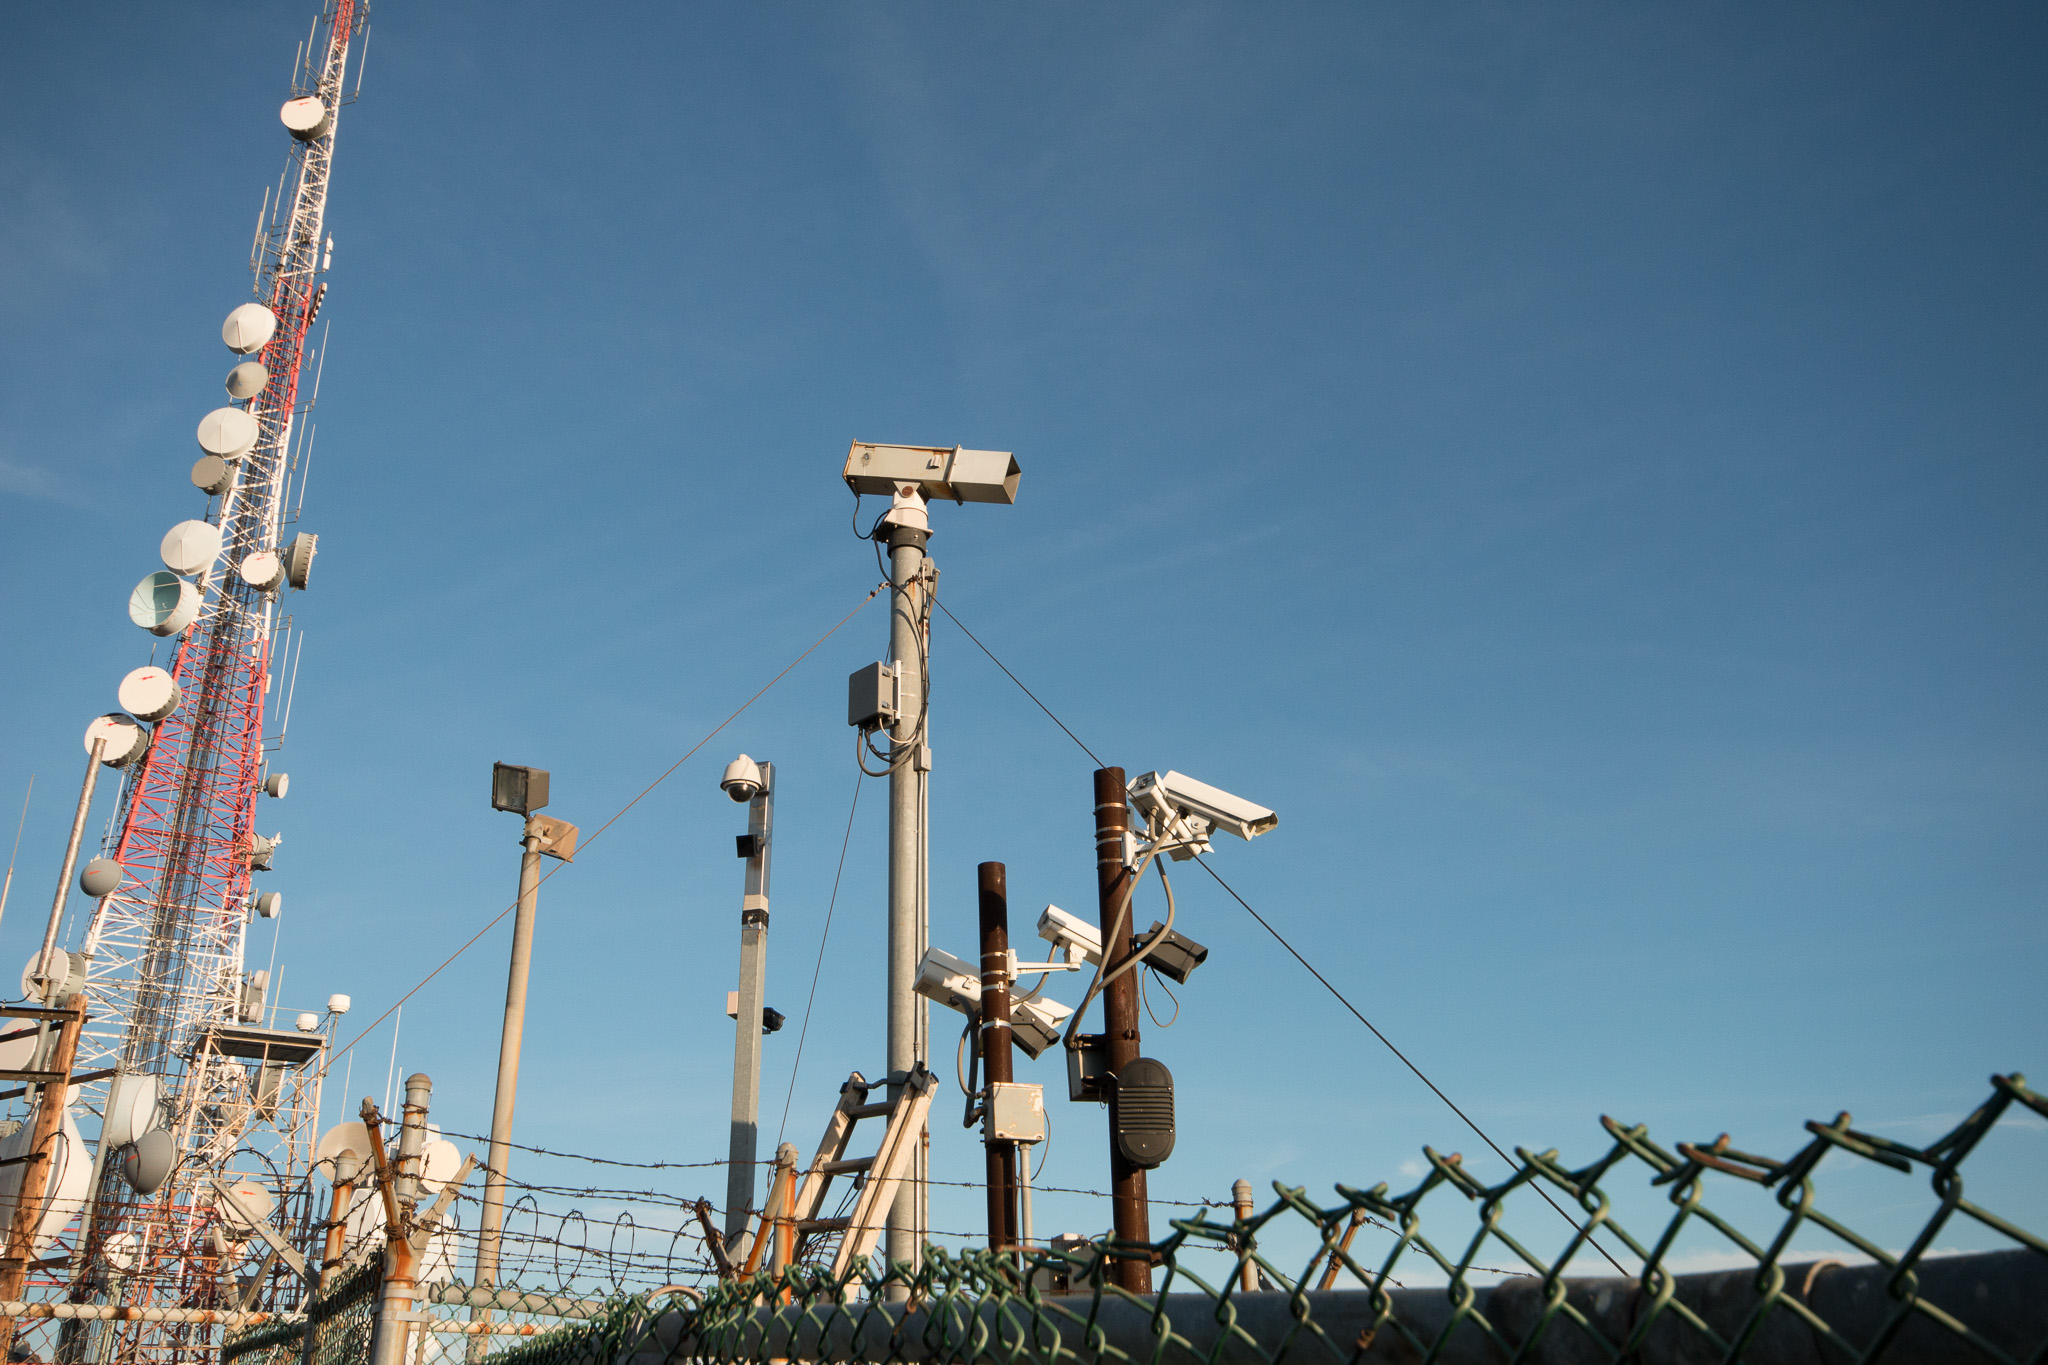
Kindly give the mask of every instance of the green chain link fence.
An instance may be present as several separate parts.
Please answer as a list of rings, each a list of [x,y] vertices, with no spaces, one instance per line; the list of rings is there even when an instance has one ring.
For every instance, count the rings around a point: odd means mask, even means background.
[[[271,1322],[228,1336],[222,1350],[222,1363],[236,1362],[242,1365],[364,1365],[368,1358],[380,1286],[380,1266],[374,1261],[347,1273],[311,1300],[304,1320]]]
[[[1853,1129],[1847,1115],[1806,1125],[1812,1140],[1784,1161],[1735,1150],[1726,1141],[1664,1149],[1643,1128],[1602,1119],[1609,1147],[1591,1165],[1568,1169],[1555,1153],[1517,1149],[1518,1170],[1499,1185],[1480,1184],[1457,1158],[1425,1149],[1430,1169],[1408,1193],[1337,1186],[1338,1203],[1325,1207],[1276,1182],[1277,1201],[1245,1220],[1178,1219],[1156,1246],[1095,1243],[1023,1254],[930,1249],[921,1268],[869,1266],[842,1281],[801,1266],[696,1290],[614,1299],[594,1317],[492,1352],[492,1365],[678,1365],[689,1362],[848,1361],[1272,1365],[1282,1362],[1722,1362],[1947,1361],[2048,1362],[2048,1242],[1964,1198],[1960,1167],[2014,1104],[2048,1118],[2048,1100],[2017,1075],[1992,1077],[1992,1095],[1947,1135],[1921,1149]],[[1817,1203],[1815,1172],[1835,1152],[1899,1171],[1929,1174],[1936,1207],[1904,1251],[1886,1251]],[[1510,1200],[1547,1193],[1577,1224],[1559,1254],[1546,1258],[1508,1224]],[[1641,1237],[1615,1217],[1607,1189],[1643,1168],[1672,1208],[1657,1232]],[[1752,1238],[1705,1198],[1730,1180],[1768,1192],[1777,1226],[1767,1238]],[[1682,1233],[1711,1232],[1745,1262],[1741,1269],[1681,1275],[1670,1264]],[[1936,1238],[1961,1218],[2000,1235],[2011,1249],[1970,1255],[1930,1255]],[[1108,1283],[1111,1261],[1144,1257],[1155,1265],[1155,1295],[1138,1297]],[[1853,1261],[1787,1259],[1795,1236],[1811,1228],[1840,1241]],[[1365,1226],[1390,1244],[1373,1257],[1352,1249]],[[291,1332],[267,1327],[231,1345],[229,1360],[253,1349],[262,1332]],[[1263,1248],[1287,1245],[1306,1254],[1284,1267]],[[246,1365],[288,1365],[276,1344],[271,1357]],[[1599,1257],[1635,1262],[1624,1277]],[[1567,1277],[1598,1264],[1605,1277]],[[362,1365],[326,1354],[321,1365]],[[1198,1267],[1226,1267],[1212,1283]]]

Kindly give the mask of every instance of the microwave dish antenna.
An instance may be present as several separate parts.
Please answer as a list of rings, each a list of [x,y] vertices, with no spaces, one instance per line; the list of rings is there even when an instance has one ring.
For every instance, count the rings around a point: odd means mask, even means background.
[[[111,1148],[127,1146],[139,1140],[144,1134],[161,1125],[162,1094],[160,1078],[148,1074],[129,1074],[124,1077],[103,1127],[101,1140]]]
[[[92,859],[85,864],[80,874],[80,888],[87,895],[95,899],[101,898],[118,890],[124,875],[121,865],[112,859],[102,857]]]
[[[176,710],[182,698],[182,692],[177,682],[167,670],[153,665],[131,671],[122,681],[117,691],[117,699],[122,709],[136,718],[153,724],[166,718]]]
[[[123,713],[115,712],[99,717],[88,725],[83,738],[83,746],[89,755],[96,741],[103,742],[102,761],[106,766],[118,768],[126,767],[148,751],[151,739],[150,732]]]
[[[276,314],[260,303],[250,302],[238,306],[229,313],[222,327],[222,338],[228,349],[237,354],[248,355],[263,349],[276,334],[278,320]]]
[[[222,407],[213,410],[202,418],[197,428],[197,440],[203,452],[228,460],[241,458],[253,448],[260,436],[261,430],[256,418],[242,408]]]
[[[141,580],[131,594],[128,606],[129,617],[134,624],[162,637],[179,635],[196,620],[202,601],[199,588],[170,571],[157,571]]]
[[[235,366],[227,375],[224,386],[229,396],[238,400],[246,400],[256,397],[267,385],[270,378],[268,370],[258,361],[248,361]]]
[[[189,577],[200,575],[208,569],[220,553],[222,535],[219,527],[201,520],[187,520],[172,527],[160,544],[160,555],[167,569],[176,574]]]

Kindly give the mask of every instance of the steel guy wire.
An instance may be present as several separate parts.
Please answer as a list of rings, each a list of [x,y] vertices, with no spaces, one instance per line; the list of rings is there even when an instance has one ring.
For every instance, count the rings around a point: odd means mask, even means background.
[[[1516,1164],[1485,1132],[1376,1027],[1359,1012],[1337,988],[1228,885],[1203,858],[1196,854],[1196,861],[1305,968],[1320,982],[1406,1066],[1510,1167]],[[1065,733],[1100,767],[1108,766],[1055,714],[942,603],[934,599],[934,603],[1007,676]],[[1067,1032],[1070,1039],[1078,1026],[1082,1013],[1096,996],[1092,988],[1087,998],[1077,1010]],[[1539,1186],[1538,1193],[1577,1229],[1581,1225]],[[1142,876],[1143,862],[1119,909],[1118,925],[1128,910],[1138,876]],[[1618,1271],[1622,1270],[1619,1263],[1587,1233],[1588,1241]],[[1170,889],[1168,928],[1172,923]],[[1101,972],[1098,968],[1098,983],[1103,984]]]
[[[888,584],[884,583],[873,589],[850,611],[665,770],[594,832],[580,839],[580,851],[585,849],[764,695],[871,602]],[[352,1050],[365,1037],[517,908],[516,899],[467,940],[381,1015],[362,1028],[348,1044],[333,1051],[315,1075],[323,1078],[335,1061]],[[542,885],[568,864],[560,863],[539,877]]]
[[[1071,739],[1095,762],[1098,768],[1108,766],[1077,736],[1005,665],[947,607],[934,596],[933,603],[1007,676]]]
[[[1518,1165],[1491,1137],[1352,1004],[1336,986],[1316,968],[1241,896],[1200,856],[1196,854],[1195,861],[1350,1012],[1505,1162],[1512,1167]],[[1534,1186],[1535,1191],[1576,1229],[1585,1235],[1588,1243],[1621,1274],[1627,1273],[1616,1259],[1593,1238],[1590,1230],[1582,1226],[1540,1186]]]
[[[841,852],[822,930],[818,955],[804,1013],[776,1143],[779,1148],[783,1139],[798,1075],[825,954],[855,817],[866,772],[864,766],[861,775],[857,776]]]

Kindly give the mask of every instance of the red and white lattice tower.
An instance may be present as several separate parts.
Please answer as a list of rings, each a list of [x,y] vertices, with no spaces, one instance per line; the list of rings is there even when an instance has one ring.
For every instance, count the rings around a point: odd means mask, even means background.
[[[305,1031],[267,1017],[264,989],[243,962],[256,902],[252,873],[269,859],[256,819],[284,695],[284,592],[304,585],[314,541],[292,531],[310,436],[309,340],[322,303],[332,243],[324,225],[338,116],[345,102],[350,45],[366,24],[365,0],[330,0],[303,49],[282,116],[292,141],[285,177],[260,218],[252,256],[256,302],[233,312],[222,338],[268,373],[238,365],[228,391],[238,399],[201,422],[202,461],[192,480],[210,494],[205,521],[220,532],[219,556],[189,572],[200,608],[179,636],[169,668],[182,699],[157,725],[147,754],[127,770],[111,855],[124,870],[120,888],[97,904],[84,939],[90,1016],[77,1071],[119,1070],[118,1077],[86,1086],[85,1103],[104,1112],[109,1086],[159,1086],[164,1099],[157,1122],[174,1140],[179,1164],[151,1195],[137,1195],[120,1176],[120,1154],[107,1152],[89,1222],[68,1230],[69,1264],[44,1274],[43,1290],[86,1301],[161,1308],[287,1308],[302,1296],[290,1275],[257,1275],[265,1245],[220,1199],[218,1180],[241,1185],[271,1225],[301,1245],[311,1218],[309,1182],[321,1067],[334,1016]],[[219,1343],[217,1327],[136,1322],[79,1324],[64,1332],[55,1354],[76,1361],[199,1359]]]

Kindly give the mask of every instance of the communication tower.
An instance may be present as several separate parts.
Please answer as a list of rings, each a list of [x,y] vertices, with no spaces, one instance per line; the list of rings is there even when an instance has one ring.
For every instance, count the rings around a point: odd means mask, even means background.
[[[93,907],[82,943],[89,1018],[74,1074],[90,1078],[79,1099],[104,1117],[92,1165],[93,1200],[63,1239],[70,1252],[42,1261],[30,1282],[46,1295],[147,1309],[279,1309],[300,1303],[304,1286],[265,1257],[256,1217],[298,1241],[313,1217],[309,1184],[324,1052],[346,997],[333,996],[328,1011],[278,1019],[270,971],[249,971],[250,928],[282,907],[276,892],[257,896],[253,874],[269,868],[279,840],[258,833],[259,800],[285,796],[285,774],[265,771],[288,715],[290,624],[282,593],[306,587],[317,538],[293,532],[303,494],[318,376],[312,339],[334,245],[324,225],[339,112],[347,104],[350,46],[367,24],[365,0],[330,0],[302,47],[281,117],[291,140],[286,171],[264,202],[251,252],[255,299],[232,310],[221,336],[242,357],[225,382],[230,402],[202,419],[192,481],[208,498],[205,519],[175,526],[162,545],[167,572],[146,577],[129,606],[135,622],[176,641],[167,669],[137,670],[120,694],[151,697],[146,751],[128,758],[108,855],[118,867],[119,884]],[[218,1328],[189,1322],[67,1322],[55,1353],[67,1361],[197,1360],[217,1344]],[[158,1188],[131,1179],[142,1143],[116,1148],[152,1127],[175,1163]]]

